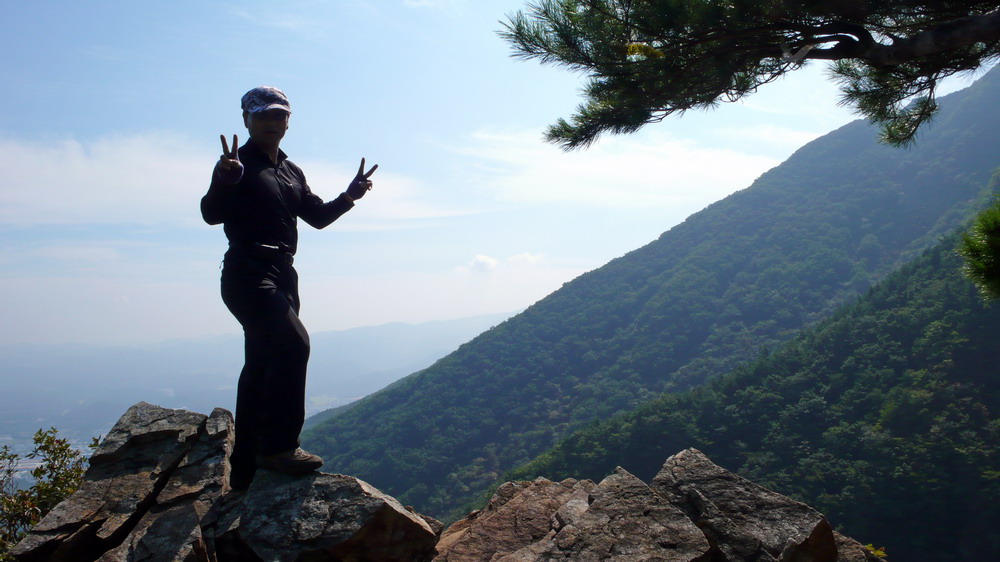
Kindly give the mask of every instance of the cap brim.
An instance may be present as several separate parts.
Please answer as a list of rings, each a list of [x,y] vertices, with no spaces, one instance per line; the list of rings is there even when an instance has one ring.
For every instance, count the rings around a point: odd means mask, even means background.
[[[278,103],[273,103],[268,105],[255,108],[249,111],[251,114],[255,114],[273,109],[281,109],[291,115],[291,109],[286,105]]]

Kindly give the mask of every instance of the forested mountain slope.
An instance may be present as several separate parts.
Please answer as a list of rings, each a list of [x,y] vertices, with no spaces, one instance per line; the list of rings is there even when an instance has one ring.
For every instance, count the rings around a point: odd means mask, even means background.
[[[812,505],[858,540],[886,546],[892,560],[996,560],[1000,554],[1000,305],[986,306],[972,285],[961,275],[954,236],[876,286],[865,298],[804,333],[776,352],[686,393],[667,394],[634,410],[580,430],[532,462],[503,477],[522,480],[539,474],[557,480],[564,477],[601,478],[619,465],[643,479],[655,475],[664,456],[690,446],[702,450],[717,463],[759,483]]]
[[[327,458],[328,467],[362,478],[428,514],[442,516],[495,481],[502,471],[528,460],[587,422],[633,408],[667,390],[684,390],[753,358],[764,345],[774,347],[855,297],[880,278],[960,224],[982,202],[991,172],[1000,162],[996,148],[1000,136],[1000,72],[993,71],[967,90],[942,98],[940,114],[911,151],[876,144],[876,130],[861,121],[850,124],[803,147],[786,162],[760,177],[752,186],[702,210],[651,243],[578,278],[515,317],[474,339],[427,369],[395,383],[304,434],[304,445]]]

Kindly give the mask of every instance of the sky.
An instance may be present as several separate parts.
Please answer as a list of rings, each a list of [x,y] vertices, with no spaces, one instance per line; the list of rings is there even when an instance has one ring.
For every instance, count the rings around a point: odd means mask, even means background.
[[[221,150],[219,134],[246,136],[238,101],[244,92],[258,85],[278,86],[289,96],[293,112],[282,148],[304,170],[312,190],[325,199],[335,198],[350,182],[362,157],[378,166],[372,191],[336,223],[318,232],[300,221],[299,270],[303,322],[313,332],[397,322],[416,323],[522,310],[581,274],[648,243],[703,207],[745,187],[807,142],[855,119],[850,109],[837,105],[838,93],[822,64],[813,64],[736,103],[668,119],[628,136],[605,136],[592,148],[567,153],[541,139],[546,126],[576,109],[585,77],[560,67],[512,59],[510,46],[496,34],[505,16],[526,8],[525,0],[356,0],[100,2],[0,0],[5,8],[0,43],[4,106],[0,114],[0,315],[0,342],[132,345],[240,332],[219,296],[220,264],[227,242],[220,226],[208,226],[200,217],[199,204]]]

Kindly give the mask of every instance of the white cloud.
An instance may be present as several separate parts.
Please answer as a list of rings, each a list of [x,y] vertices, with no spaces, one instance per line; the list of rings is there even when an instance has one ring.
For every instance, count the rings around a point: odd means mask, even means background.
[[[457,272],[465,274],[472,273],[490,273],[502,268],[507,270],[537,267],[543,265],[544,256],[541,254],[536,254],[528,252],[510,256],[502,261],[496,258],[486,255],[480,254],[475,256],[471,261],[464,265],[454,268]]]
[[[515,264],[520,264],[533,265],[541,263],[544,257],[542,254],[534,254],[525,252],[517,255],[511,256],[507,259],[508,263]]]
[[[487,271],[495,269],[499,263],[499,261],[489,256],[483,255],[477,255],[470,264],[470,268],[475,271]]]
[[[656,131],[648,130],[632,136],[607,136],[590,148],[568,153],[541,141],[539,131],[507,133],[480,131],[472,136],[471,146],[454,149],[458,152],[478,158],[483,164],[474,171],[477,183],[488,190],[500,201],[523,203],[553,203],[574,206],[633,208],[670,208],[689,205],[693,202],[712,202],[747,186],[762,173],[778,164],[776,159],[748,154],[733,150],[701,146],[692,142],[673,139]]]
[[[214,155],[196,150],[188,140],[172,133],[147,133],[138,135],[106,137],[86,144],[70,139],[46,143],[0,138],[0,183],[6,187],[0,193],[0,224],[9,225],[138,223],[143,224],[184,223],[193,224],[200,220],[197,203],[207,185]]]
[[[471,261],[464,265],[456,268],[456,271],[463,273],[487,273],[497,268],[500,262],[495,258],[485,255],[480,255],[475,256]]]
[[[109,136],[86,142],[69,139],[41,142],[0,137],[0,217],[0,225],[15,226],[86,224],[135,224],[189,226],[202,225],[198,203],[207,189],[218,148],[170,132],[147,132],[138,134]],[[374,195],[364,200],[365,213],[351,221],[347,228],[353,230],[382,230],[420,227],[423,222],[474,213],[474,209],[457,209],[434,199],[433,191],[418,180],[401,175],[379,172]],[[329,199],[349,182],[356,171],[349,167],[316,162],[299,162],[305,170],[311,185],[321,187],[316,191]]]
[[[385,172],[378,170],[372,177],[374,188],[359,204],[364,206],[364,213],[341,226],[343,230],[356,231],[398,230],[419,227],[430,221],[474,214],[480,211],[470,208],[456,208],[446,201],[442,201],[435,195],[436,191],[428,187],[422,180],[403,175]],[[305,172],[309,183],[318,194],[329,199],[342,185],[345,189],[357,170],[347,165],[339,165],[322,162],[298,161]]]

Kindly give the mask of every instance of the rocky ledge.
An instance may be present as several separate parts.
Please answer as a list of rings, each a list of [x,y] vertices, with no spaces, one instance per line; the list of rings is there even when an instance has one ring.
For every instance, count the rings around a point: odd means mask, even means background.
[[[445,528],[439,521],[419,514],[354,476],[320,473],[294,477],[262,470],[245,494],[230,493],[226,486],[233,435],[232,415],[220,408],[207,415],[138,403],[122,416],[92,457],[83,485],[74,495],[53,509],[11,553],[22,561],[290,561],[453,562],[604,561],[859,561],[879,560],[856,541],[836,533],[822,515],[806,505],[766,489],[718,467],[699,451],[690,448],[669,458],[651,484],[646,484],[620,467],[599,483],[588,480],[509,482],[501,486],[486,507]]]

